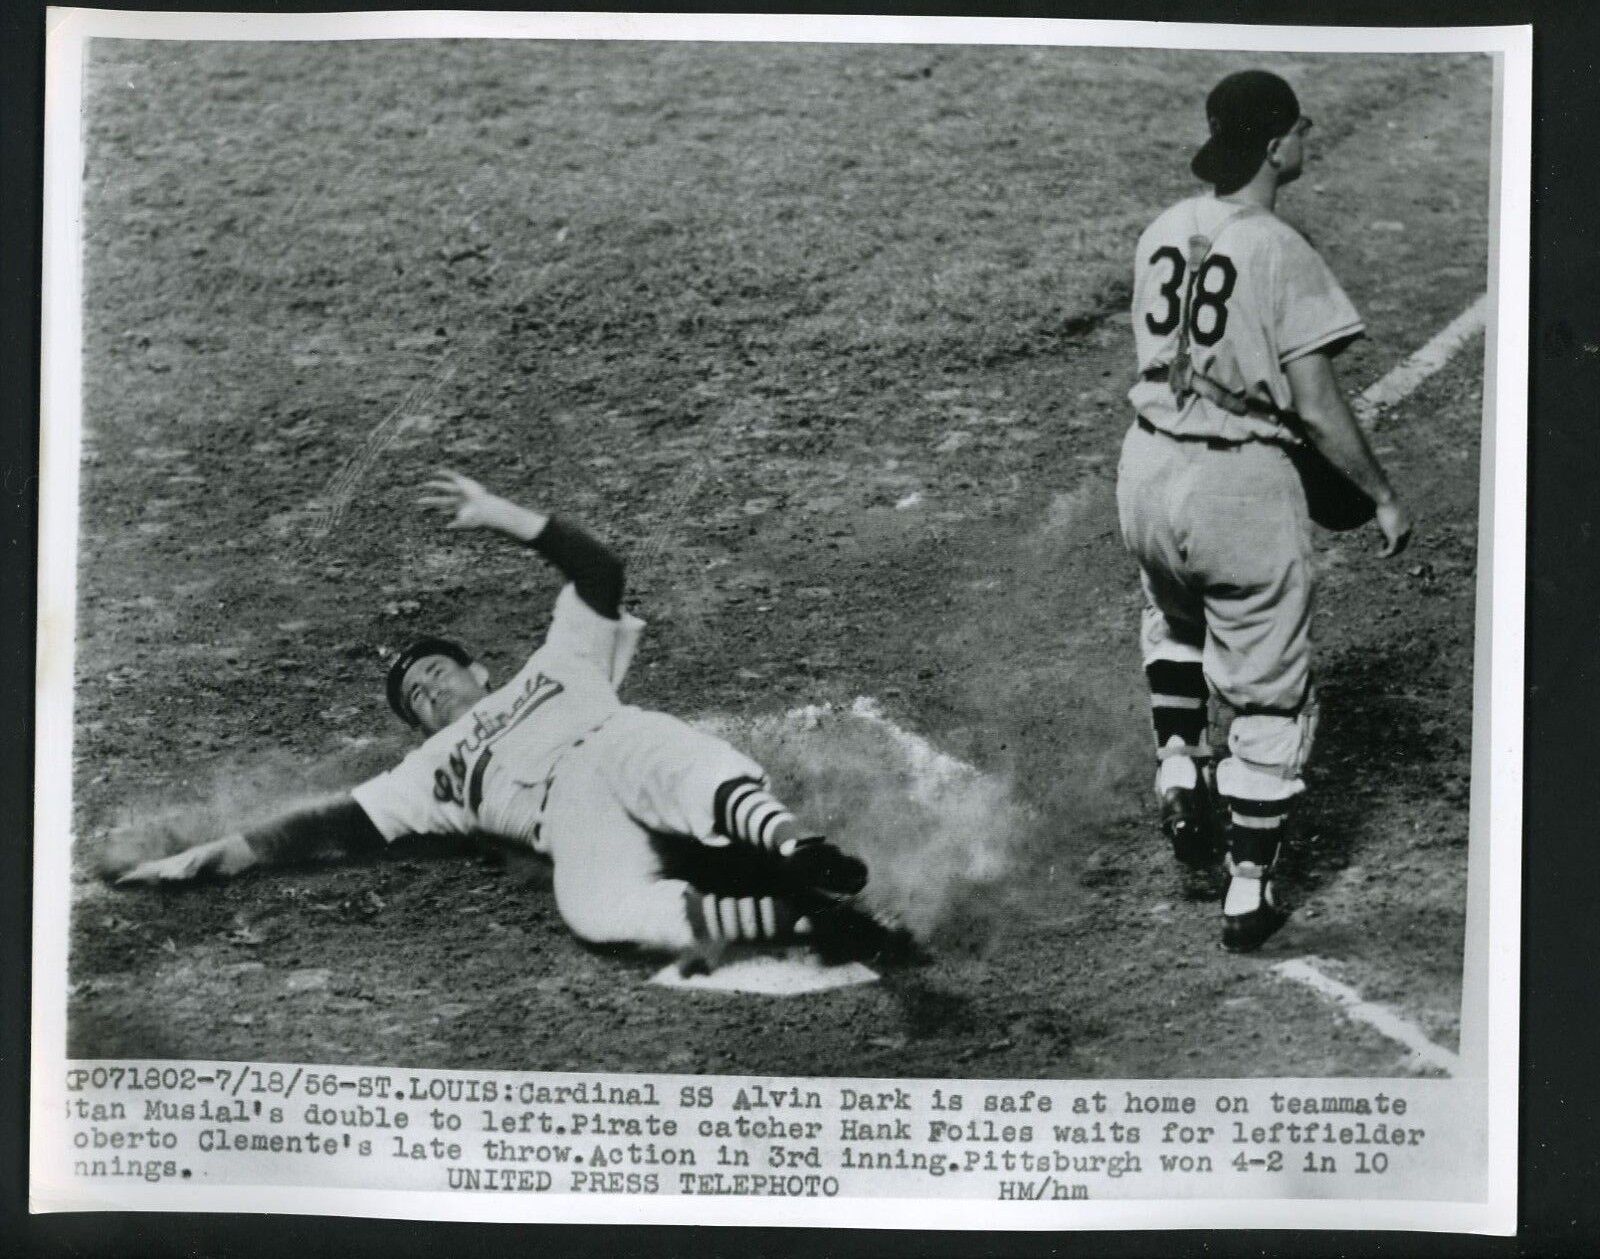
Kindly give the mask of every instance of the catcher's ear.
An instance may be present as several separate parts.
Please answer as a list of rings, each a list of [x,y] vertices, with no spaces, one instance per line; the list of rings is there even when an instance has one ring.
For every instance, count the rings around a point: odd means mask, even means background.
[[[489,674],[487,668],[481,662],[473,661],[469,666],[469,671],[479,684],[487,688],[489,684]]]

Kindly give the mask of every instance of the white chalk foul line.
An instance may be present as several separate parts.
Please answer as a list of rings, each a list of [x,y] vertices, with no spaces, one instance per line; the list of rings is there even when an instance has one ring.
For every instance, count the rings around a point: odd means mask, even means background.
[[[981,775],[981,771],[971,764],[938,749],[922,736],[900,726],[885,714],[879,701],[871,696],[858,696],[848,710],[853,717],[883,730],[906,758],[912,770],[914,782],[920,790],[936,790],[948,782]]]
[[[1369,421],[1405,398],[1424,381],[1443,367],[1466,340],[1485,329],[1488,294],[1483,294],[1423,346],[1370,386],[1354,402],[1352,408],[1360,420]]]
[[[1389,1039],[1404,1046],[1421,1062],[1451,1075],[1456,1074],[1461,1065],[1457,1054],[1430,1041],[1418,1027],[1390,1007],[1363,999],[1358,991],[1329,977],[1315,966],[1313,958],[1297,958],[1275,964],[1270,970],[1279,977],[1306,986],[1337,1005],[1347,1017],[1367,1025]]]

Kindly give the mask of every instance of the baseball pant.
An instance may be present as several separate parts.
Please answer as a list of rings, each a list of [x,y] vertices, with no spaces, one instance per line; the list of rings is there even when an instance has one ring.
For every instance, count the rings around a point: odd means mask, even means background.
[[[1311,532],[1303,490],[1284,450],[1265,441],[1222,447],[1150,433],[1136,423],[1127,433],[1119,466],[1117,496],[1122,538],[1139,563],[1145,602],[1141,634],[1143,658],[1152,681],[1200,665],[1206,685],[1236,713],[1228,735],[1228,757],[1217,764],[1217,789],[1222,796],[1255,801],[1285,801],[1304,790],[1300,775],[1311,750],[1316,724],[1310,671],[1313,588]]]
[[[723,741],[664,714],[624,708],[565,756],[556,772],[544,810],[540,831],[554,864],[554,892],[558,908],[573,934],[592,943],[627,943],[673,952],[706,940],[779,941],[794,934],[798,914],[779,898],[757,895],[733,896],[706,893],[664,871],[659,835],[681,836],[718,847],[730,841],[717,833],[713,807],[718,787],[731,780],[766,780],[761,767]]]

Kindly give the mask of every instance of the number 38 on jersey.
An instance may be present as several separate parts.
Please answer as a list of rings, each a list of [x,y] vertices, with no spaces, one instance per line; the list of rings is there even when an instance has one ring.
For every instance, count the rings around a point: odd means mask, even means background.
[[[1183,255],[1175,246],[1167,245],[1156,250],[1148,259],[1152,268],[1165,268],[1165,278],[1155,292],[1155,307],[1144,314],[1146,328],[1155,335],[1164,336],[1177,329],[1187,306],[1189,334],[1195,343],[1204,347],[1214,346],[1224,336],[1228,320],[1228,300],[1232,296],[1238,277],[1235,265],[1227,255],[1213,253],[1206,255],[1196,269],[1190,270]]]

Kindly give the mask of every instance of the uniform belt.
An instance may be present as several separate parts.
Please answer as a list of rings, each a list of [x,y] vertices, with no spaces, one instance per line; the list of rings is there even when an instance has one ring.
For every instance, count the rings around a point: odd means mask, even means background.
[[[1239,415],[1253,415],[1274,421],[1281,425],[1286,422],[1285,413],[1270,401],[1264,401],[1246,393],[1236,393],[1199,372],[1192,369],[1188,374],[1188,395],[1200,397],[1230,414]],[[1140,371],[1140,379],[1159,383],[1170,381],[1170,364],[1158,364]],[[1220,448],[1213,443],[1221,442],[1224,446],[1236,448],[1253,439],[1249,438],[1237,441],[1215,438],[1187,438],[1177,434],[1165,433],[1178,440],[1204,440],[1213,448]]]
[[[1283,410],[1271,402],[1246,393],[1236,393],[1194,369],[1189,374],[1189,392],[1232,414],[1239,415],[1250,414],[1281,421],[1284,417]],[[1141,371],[1140,376],[1142,380],[1164,383],[1170,380],[1170,367],[1166,364],[1159,364]]]
[[[1141,414],[1135,414],[1135,423],[1145,431],[1171,440],[1205,445],[1208,449],[1226,451],[1239,451],[1250,439],[1238,441],[1218,437],[1175,433],[1159,428]]]

